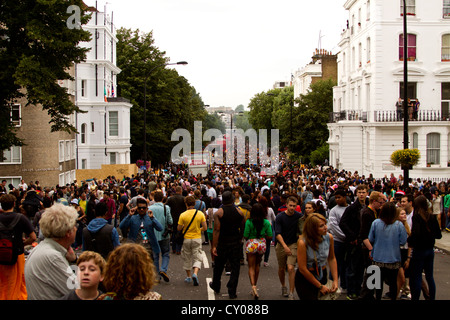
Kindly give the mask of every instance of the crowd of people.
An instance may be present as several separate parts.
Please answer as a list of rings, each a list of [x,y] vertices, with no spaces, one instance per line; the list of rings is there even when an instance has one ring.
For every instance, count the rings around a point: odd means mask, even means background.
[[[40,186],[38,182],[7,190],[4,182],[1,190],[0,234],[5,240],[8,227],[12,230],[12,258],[0,252],[0,300],[104,299],[162,299],[161,295],[151,290],[158,281],[170,282],[168,270],[181,267],[170,266],[170,255],[180,255],[183,263],[180,271],[186,273],[185,283],[198,286],[200,282],[203,250],[208,244],[214,271],[209,287],[217,293],[221,292],[222,273],[226,272],[229,276],[226,286],[230,299],[236,298],[241,266],[247,264],[252,297],[257,300],[263,293],[258,289],[259,268],[268,266],[270,250],[275,250],[278,277],[282,296],[294,301],[296,293],[301,300],[328,299],[342,293],[349,299],[419,299],[422,292],[425,299],[436,299],[436,287],[433,277],[434,245],[442,231],[450,232],[448,209],[450,205],[450,181],[435,182],[410,179],[406,188],[402,177],[389,176],[379,179],[329,167],[310,167],[293,164],[281,156],[278,174],[269,176],[257,166],[233,165],[214,165],[205,177],[189,175],[188,166],[169,163],[131,177],[98,179],[49,188]],[[389,289],[383,297],[382,289],[368,285],[370,267],[379,269],[382,283],[386,283]]]

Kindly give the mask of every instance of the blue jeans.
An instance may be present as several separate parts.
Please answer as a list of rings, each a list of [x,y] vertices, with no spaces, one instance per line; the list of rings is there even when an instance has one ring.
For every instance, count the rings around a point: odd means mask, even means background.
[[[410,280],[411,300],[419,300],[421,292],[422,284],[422,272],[425,271],[425,278],[427,282],[429,288],[429,292],[430,300],[435,300],[436,292],[436,287],[433,274],[434,260],[434,248],[424,249],[420,249],[414,248],[412,258],[410,264]]]
[[[159,254],[153,253],[153,258],[156,269],[157,275],[161,271],[167,272],[170,259],[170,239],[164,239],[166,240],[161,240],[158,242],[160,247],[161,252]],[[160,265],[160,256],[162,257],[161,262],[161,268]]]

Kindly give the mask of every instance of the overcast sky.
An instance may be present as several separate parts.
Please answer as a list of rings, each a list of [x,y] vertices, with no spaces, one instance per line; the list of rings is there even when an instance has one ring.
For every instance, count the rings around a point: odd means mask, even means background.
[[[171,62],[187,61],[188,65],[175,67],[199,93],[205,104],[214,107],[225,106],[234,108],[242,103],[246,107],[255,94],[271,89],[275,81],[289,81],[292,73],[308,64],[314,51],[318,47],[321,34],[321,48],[336,53],[340,50],[337,45],[348,18],[343,6],[346,0],[161,0],[97,0],[98,11],[104,11],[105,5],[107,13],[114,12],[114,22],[117,28],[123,27],[144,32],[152,31],[156,46],[168,56]],[[86,4],[95,6],[96,0],[85,0]]]

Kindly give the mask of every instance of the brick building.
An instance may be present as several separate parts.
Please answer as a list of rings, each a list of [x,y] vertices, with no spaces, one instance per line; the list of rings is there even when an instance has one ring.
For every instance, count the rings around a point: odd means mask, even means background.
[[[331,52],[321,49],[316,49],[313,55],[310,63],[304,67],[296,71],[293,75],[294,95],[294,99],[299,98],[301,94],[306,94],[311,84],[321,80],[325,80],[330,79],[337,81],[338,76],[337,61],[337,55],[333,55]]]
[[[46,112],[42,110],[42,106],[26,105],[27,102],[25,98],[12,102],[11,109],[11,118],[17,129],[17,136],[24,140],[25,145],[21,147],[15,145],[8,150],[0,151],[4,155],[0,159],[0,180],[6,180],[8,186],[11,182],[16,188],[22,179],[29,185],[32,182],[39,181],[41,186],[53,186],[71,183],[75,180],[76,159],[75,148],[75,134],[64,132],[51,132],[50,117]],[[63,80],[59,84],[67,88],[72,100],[74,99],[74,85],[72,81]],[[73,114],[70,118],[71,123],[74,124],[75,117]],[[73,76],[74,74],[74,68],[68,71]]]

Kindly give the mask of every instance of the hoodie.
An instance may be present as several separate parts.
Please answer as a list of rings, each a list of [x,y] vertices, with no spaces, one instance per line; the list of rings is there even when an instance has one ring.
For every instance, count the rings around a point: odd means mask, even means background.
[[[92,233],[96,233],[102,229],[108,222],[106,219],[102,218],[95,218],[90,222],[86,228]],[[111,236],[114,247],[114,248],[120,245],[119,236],[119,235],[117,231],[115,227],[114,229],[113,227]],[[83,251],[85,251],[86,250],[84,240],[83,238]]]

